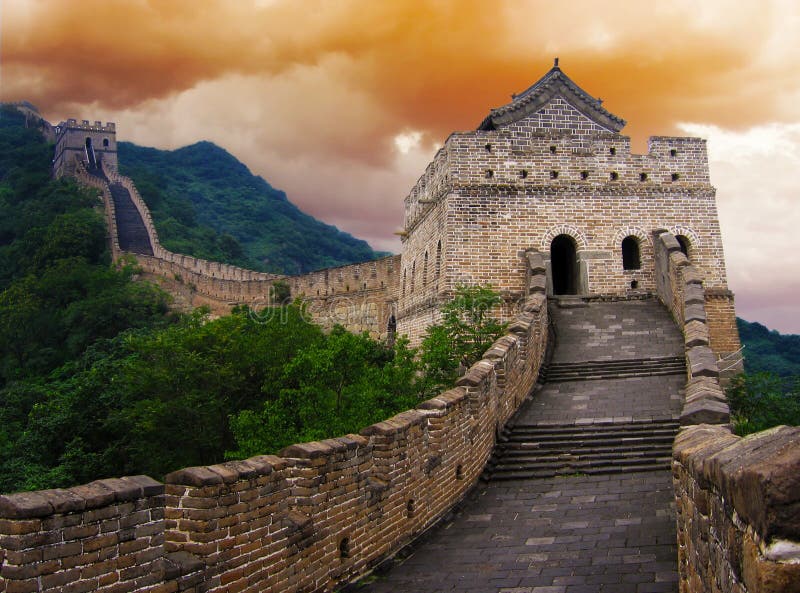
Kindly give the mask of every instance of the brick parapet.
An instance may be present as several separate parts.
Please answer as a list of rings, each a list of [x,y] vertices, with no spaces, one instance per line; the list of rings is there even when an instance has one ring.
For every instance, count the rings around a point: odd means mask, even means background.
[[[164,543],[164,486],[145,475],[101,480],[77,487],[0,496],[0,582],[6,592],[49,591],[123,591],[156,592],[167,570]]]
[[[264,456],[209,466],[186,468],[167,475],[165,486],[145,477],[104,480],[65,491],[22,493],[0,497],[0,582],[6,591],[129,591],[137,593],[252,591],[326,591],[362,575],[430,527],[473,487],[491,453],[499,430],[534,387],[547,345],[547,310],[544,292],[532,290],[506,336],[501,337],[454,387],[408,411],[361,430],[361,434],[290,446],[278,456]],[[123,533],[135,536],[121,543]]]
[[[656,281],[658,295],[683,333],[687,372],[687,386],[681,418],[681,425],[705,423],[725,424],[730,421],[730,410],[720,383],[720,361],[710,346],[711,335],[706,312],[706,293],[703,287],[702,275],[681,250],[681,246],[673,234],[663,230],[659,230],[654,233]]]
[[[675,440],[672,466],[677,505],[680,587],[682,593],[720,592],[733,593],[771,593],[797,591],[800,578],[800,428],[782,426],[743,438],[735,436],[724,426],[700,425],[684,429]]]

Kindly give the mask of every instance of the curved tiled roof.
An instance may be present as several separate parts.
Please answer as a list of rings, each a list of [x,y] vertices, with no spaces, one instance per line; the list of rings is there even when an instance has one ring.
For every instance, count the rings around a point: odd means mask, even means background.
[[[538,111],[546,105],[554,96],[560,96],[579,111],[599,125],[611,131],[618,132],[625,126],[626,122],[602,107],[600,100],[593,97],[587,93],[571,80],[559,67],[557,59],[554,67],[538,81],[520,94],[514,95],[511,103],[491,110],[489,114],[479,125],[478,130],[489,130],[513,123]]]

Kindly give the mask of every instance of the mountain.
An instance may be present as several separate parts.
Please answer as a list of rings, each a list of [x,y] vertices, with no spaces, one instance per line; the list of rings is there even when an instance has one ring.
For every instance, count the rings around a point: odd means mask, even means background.
[[[800,376],[800,335],[788,334],[781,334],[775,330],[771,330],[758,322],[749,322],[737,317],[737,323],[741,340],[744,345],[745,369],[748,373],[764,371],[772,372],[783,377]]]
[[[224,149],[210,142],[204,141],[172,151],[143,147],[127,142],[118,142],[119,172],[132,178],[152,213],[162,245],[175,252],[275,273],[299,274],[327,267],[372,260],[385,254],[373,251],[367,243],[318,220],[303,212],[288,200],[285,193],[272,187],[262,178],[252,174],[247,167]]]

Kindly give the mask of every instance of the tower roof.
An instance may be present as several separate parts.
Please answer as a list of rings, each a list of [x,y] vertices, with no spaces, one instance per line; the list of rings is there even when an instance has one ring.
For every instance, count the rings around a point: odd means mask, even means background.
[[[554,97],[559,96],[587,117],[599,125],[613,132],[618,132],[624,127],[626,122],[602,107],[602,101],[591,96],[570,79],[558,66],[558,58],[556,58],[553,67],[538,81],[521,93],[512,96],[513,100],[505,105],[491,110],[489,114],[479,125],[478,130],[492,130],[515,122],[537,112],[550,102]]]

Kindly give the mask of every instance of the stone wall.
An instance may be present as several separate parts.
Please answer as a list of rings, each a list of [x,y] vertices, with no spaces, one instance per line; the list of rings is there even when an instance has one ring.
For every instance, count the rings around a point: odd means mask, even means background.
[[[800,427],[780,427],[742,438],[732,435],[726,427],[702,425],[684,429],[674,441],[673,472],[677,504],[680,586],[681,593],[770,593],[800,591]]]
[[[246,304],[257,310],[274,305],[271,295],[272,283],[281,280],[289,286],[292,298],[302,298],[313,320],[327,329],[338,323],[355,332],[365,331],[376,338],[386,338],[390,315],[396,315],[396,303],[399,286],[399,256],[390,256],[373,261],[336,267],[296,276],[289,276],[252,271],[235,266],[171,252],[161,245],[149,209],[131,180],[113,170],[105,170],[110,183],[119,183],[127,189],[145,224],[153,250],[153,256],[132,253],[143,273],[183,301],[187,307],[209,306],[214,314],[224,314],[237,304]],[[76,159],[73,174],[81,183],[99,189],[102,194],[109,232],[109,243],[115,261],[126,254],[119,247],[114,206],[107,184],[99,178],[88,173],[80,159]]]
[[[739,349],[732,295],[726,291],[704,290],[700,273],[682,252],[677,239],[669,232],[657,231],[654,235],[657,286],[659,295],[684,333],[688,377],[681,419],[682,428],[673,446],[673,478],[677,507],[680,593],[769,593],[800,591],[800,427],[779,427],[743,438],[732,435],[729,423],[729,409],[720,382],[720,371],[716,354]]]
[[[529,257],[531,291],[518,317],[477,363],[450,389],[410,410],[363,429],[360,434],[289,446],[279,456],[262,456],[210,466],[186,468],[167,475],[165,486],[143,476],[100,481],[76,488],[0,496],[0,593],[21,593],[30,591],[167,593],[177,591],[203,592],[328,591],[365,573],[433,525],[475,484],[495,445],[496,436],[536,383],[547,345],[547,311],[541,255]]]
[[[706,310],[706,293],[700,273],[682,252],[679,243],[671,233],[662,230],[654,233],[656,279],[658,295],[667,307],[684,335],[687,372],[687,383],[681,421],[683,425],[706,423],[722,424],[729,422],[729,408],[720,380],[719,355],[711,348],[712,330]],[[735,337],[738,343],[738,332]],[[729,368],[728,372],[735,371]]]

